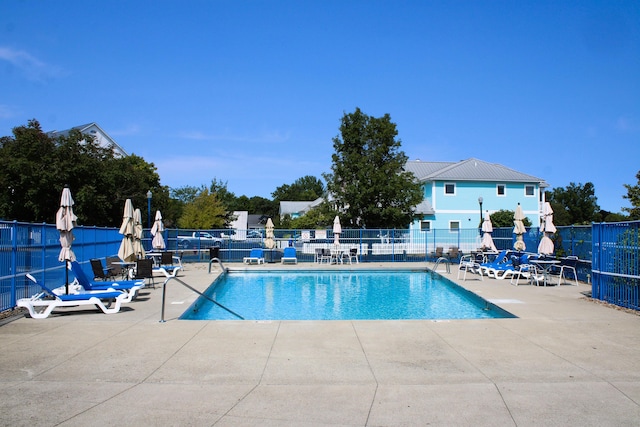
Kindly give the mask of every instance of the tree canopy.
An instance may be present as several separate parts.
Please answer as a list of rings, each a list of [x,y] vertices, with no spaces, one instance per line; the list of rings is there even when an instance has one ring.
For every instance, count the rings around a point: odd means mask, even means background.
[[[323,196],[325,192],[324,184],[321,180],[312,176],[308,175],[297,179],[292,185],[287,184],[277,187],[272,196],[275,201],[313,201]]]
[[[635,185],[624,184],[624,186],[627,190],[627,194],[622,197],[630,201],[632,207],[630,208],[623,207],[622,210],[629,213],[629,219],[634,220],[640,220],[640,172],[636,173],[637,184]]]
[[[514,227],[514,220],[515,212],[511,210],[500,210],[491,214],[491,220],[493,227]],[[531,226],[531,221],[528,217],[524,217],[523,224],[527,227]]]
[[[120,226],[125,199],[130,198],[136,207],[140,207],[146,220],[147,191],[152,190],[154,211],[169,206],[169,189],[162,186],[154,165],[137,156],[116,157],[111,149],[103,147],[94,142],[93,137],[74,130],[67,135],[54,139],[43,132],[38,121],[33,119],[25,126],[17,126],[12,130],[13,136],[0,137],[0,184],[6,191],[0,192],[0,218],[32,222],[53,222],[64,186],[68,184],[75,202],[74,212],[78,217],[78,223],[83,225]]]
[[[571,182],[566,188],[559,187],[550,192],[546,192],[545,198],[550,204],[554,212],[554,224],[557,226],[572,225],[584,225],[596,221],[600,221],[600,208],[597,203],[594,186],[590,181],[584,184]]]
[[[332,202],[338,207],[343,226],[355,228],[407,228],[415,216],[415,208],[423,199],[422,187],[413,174],[403,169],[408,158],[400,149],[401,141],[396,139],[397,134],[396,125],[392,122],[389,114],[377,118],[366,115],[357,107],[355,112],[346,114],[341,118],[340,135],[333,138],[334,153],[332,157],[331,173],[323,175],[327,183],[327,189],[332,198]]]
[[[218,198],[216,194],[211,193],[205,188],[191,201],[184,206],[182,214],[178,220],[178,225],[180,228],[195,229],[208,229],[225,228],[228,224],[230,218],[228,210]]]

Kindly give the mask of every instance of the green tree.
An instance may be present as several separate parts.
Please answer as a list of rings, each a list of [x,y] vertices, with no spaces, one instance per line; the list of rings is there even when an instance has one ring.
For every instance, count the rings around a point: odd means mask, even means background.
[[[637,184],[635,185],[624,184],[624,186],[627,190],[627,194],[623,196],[623,198],[629,200],[632,206],[631,208],[624,207],[621,209],[625,212],[628,212],[630,220],[636,220],[640,219],[640,172],[636,173]]]
[[[342,116],[339,134],[333,140],[334,152],[332,159],[331,173],[323,175],[327,183],[327,189],[333,198],[332,202],[338,207],[345,227],[380,228],[406,228],[415,219],[415,208],[423,199],[422,187],[413,174],[403,169],[408,157],[400,150],[401,142],[395,139],[398,132],[389,115],[377,118],[366,115],[357,107],[355,112]]]
[[[272,194],[273,199],[276,201],[313,201],[323,196],[325,192],[325,188],[323,183],[319,178],[308,175],[297,179],[292,185],[285,184],[276,188],[276,189]]]
[[[546,192],[546,200],[549,201],[554,213],[554,224],[558,226],[569,225],[584,225],[596,221],[600,221],[600,208],[597,203],[594,186],[590,181],[584,184],[571,182],[566,188],[559,187],[550,192]]]
[[[169,204],[169,190],[160,185],[160,179],[153,164],[145,162],[140,156],[116,157],[111,149],[102,147],[94,141],[92,136],[75,131],[54,140],[43,132],[38,121],[33,119],[25,126],[18,126],[13,129],[13,137],[0,138],[0,185],[8,190],[0,193],[0,218],[34,222],[53,222],[64,185],[70,186],[75,203],[74,211],[78,217],[78,223],[83,225],[120,226],[125,199],[131,198],[135,206],[141,208],[146,220],[147,208],[146,192],[150,189],[154,195],[154,209],[162,209]]]
[[[515,212],[510,210],[500,210],[491,214],[491,220],[493,227],[499,228],[502,227],[514,227],[514,218]],[[524,217],[523,223],[526,227],[530,227],[532,223],[528,217]]]
[[[211,194],[208,189],[204,189],[193,201],[186,204],[183,211],[182,215],[178,220],[178,225],[180,228],[197,229],[207,229],[224,228],[228,225],[229,219],[228,211],[218,198],[216,194]]]

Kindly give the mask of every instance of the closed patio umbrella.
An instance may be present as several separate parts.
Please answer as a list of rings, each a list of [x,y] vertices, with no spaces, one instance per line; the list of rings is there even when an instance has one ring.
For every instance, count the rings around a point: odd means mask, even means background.
[[[514,244],[514,249],[520,251],[526,250],[526,246],[524,242],[523,236],[526,231],[523,221],[525,217],[522,210],[520,203],[518,203],[514,216],[514,228],[513,232],[516,234],[516,241]]]
[[[545,202],[543,209],[543,221],[541,225],[540,229],[544,234],[539,244],[538,249],[538,253],[545,255],[550,255],[554,253],[554,244],[550,237],[554,233],[558,230],[553,223],[553,211],[551,207],[549,202]]]
[[[487,210],[482,226],[483,236],[481,242],[482,248],[490,249],[492,251],[497,252],[497,249],[492,238],[493,227],[491,221],[489,212]]]
[[[340,221],[338,216],[336,214],[333,225],[334,241],[334,245],[338,245],[340,244],[339,239],[342,232]]]
[[[166,248],[166,245],[163,237],[164,225],[162,221],[162,217],[161,212],[157,209],[155,216],[155,220],[150,232],[153,237],[152,242],[152,248],[155,249],[162,250]]]
[[[145,252],[142,243],[143,229],[141,212],[140,209],[135,209],[133,219],[134,224],[133,243],[133,247],[134,253],[137,259],[141,259],[145,257]]]
[[[273,249],[275,246],[274,225],[271,219],[272,218],[268,218],[266,225],[266,237],[264,243],[265,247],[268,249]]]
[[[76,224],[77,218],[72,209],[74,202],[69,188],[65,186],[62,192],[60,207],[57,212],[56,217],[56,227],[60,234],[61,250],[59,256],[59,261],[65,261],[65,290],[68,295],[68,262],[76,259],[75,255],[71,248],[74,237],[72,231]]]
[[[119,233],[123,235],[123,238],[118,253],[119,258],[126,262],[132,262],[136,260],[133,245],[134,224],[133,219],[134,211],[132,203],[130,199],[126,199],[123,215],[123,221],[120,228]]]

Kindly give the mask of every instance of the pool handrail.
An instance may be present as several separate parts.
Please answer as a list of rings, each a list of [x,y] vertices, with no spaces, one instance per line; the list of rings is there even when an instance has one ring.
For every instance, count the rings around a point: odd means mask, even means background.
[[[163,284],[162,306],[160,323],[166,323],[164,318],[166,290],[168,282],[172,280],[176,280],[177,281],[184,286],[218,306],[241,320],[246,320],[242,316],[236,313],[235,312],[219,303],[212,298],[204,294],[186,283],[178,278],[173,276],[169,276]]]
[[[218,263],[220,266],[223,272],[226,273],[228,272],[228,269],[225,267],[220,259],[216,257],[209,259],[208,273],[211,273],[211,265],[214,261]]]

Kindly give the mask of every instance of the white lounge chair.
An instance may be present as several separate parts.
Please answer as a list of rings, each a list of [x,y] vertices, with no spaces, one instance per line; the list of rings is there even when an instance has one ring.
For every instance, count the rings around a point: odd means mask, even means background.
[[[264,253],[262,248],[253,248],[255,249],[251,249],[250,255],[247,257],[243,257],[243,262],[246,264],[251,264],[255,262],[255,263],[260,264],[264,264]]]
[[[286,247],[285,249],[284,247],[283,255],[281,259],[281,263],[284,264],[290,262],[297,264],[297,258],[296,249],[293,247]]]
[[[127,298],[121,302],[131,302],[136,297],[139,290],[145,286],[144,280],[132,280],[110,281],[90,281],[84,272],[81,266],[77,261],[70,262],[71,270],[75,276],[78,283],[85,291],[121,291],[127,293]]]
[[[464,270],[463,281],[466,281],[466,276],[468,271],[478,274],[481,281],[483,281],[483,276],[480,268],[480,264],[474,260],[476,259],[472,255],[463,255],[460,260],[459,268],[457,276],[458,281],[460,278],[460,273]]]
[[[117,313],[120,309],[122,303],[127,297],[127,293],[119,291],[98,291],[59,295],[36,280],[31,274],[26,274],[27,277],[41,288],[43,291],[29,298],[25,298],[17,300],[17,306],[26,308],[32,318],[40,319],[48,317],[54,309],[61,307],[66,307],[86,305],[92,305],[97,307],[107,314]]]

